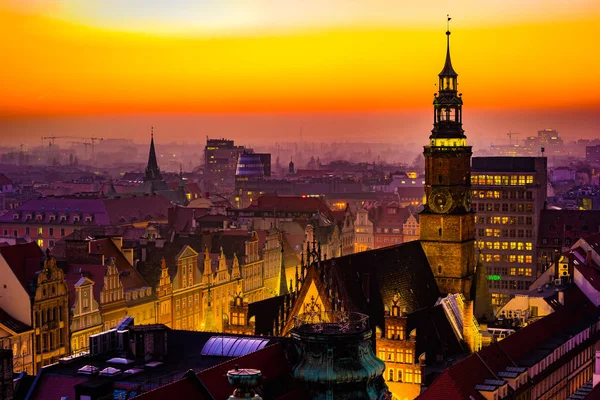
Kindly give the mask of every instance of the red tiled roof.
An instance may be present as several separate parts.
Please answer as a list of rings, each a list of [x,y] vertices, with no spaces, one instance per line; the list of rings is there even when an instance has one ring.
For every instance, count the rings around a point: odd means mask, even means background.
[[[110,199],[104,199],[103,201],[111,224],[116,225],[132,223],[153,220],[167,220],[168,210],[172,205],[170,201],[165,196],[154,194],[152,195],[135,196]]]
[[[12,185],[13,184],[12,180],[5,175],[4,174],[0,174],[0,186],[8,185]]]
[[[290,362],[286,358],[283,346],[280,342],[242,357],[233,359],[203,371],[197,374],[200,383],[190,378],[185,378],[140,395],[135,399],[144,400],[162,400],[166,398],[179,399],[227,399],[233,392],[233,387],[227,382],[227,371],[234,369],[236,365],[240,368],[249,368],[258,369],[262,372],[263,388],[267,382],[285,381],[284,377],[292,374]],[[276,398],[282,399],[307,398],[305,397],[293,397],[293,393],[299,393],[297,388],[292,388]]]
[[[90,241],[89,245],[90,249],[90,254],[100,254],[104,255],[106,260],[110,257],[114,257],[117,268],[121,274],[124,270],[130,273],[121,275],[121,279],[125,291],[142,288],[149,285],[147,284],[139,273],[129,262],[117,247],[112,240],[107,238]],[[103,285],[102,278],[94,280],[97,286],[102,283]]]
[[[483,399],[484,397],[475,389],[475,385],[482,384],[486,378],[494,379],[494,375],[510,366],[513,366],[530,354],[542,343],[557,333],[563,331],[570,326],[574,326],[587,315],[597,311],[577,286],[571,285],[565,294],[565,299],[569,296],[574,307],[560,307],[553,313],[530,324],[499,342],[495,343],[472,355],[444,371],[418,399],[465,398]]]
[[[41,268],[41,263],[44,257],[43,252],[35,242],[29,242],[31,243],[20,244],[9,246],[4,246],[0,247],[0,253],[6,261],[19,281],[20,281],[25,290],[29,293],[29,282],[36,282],[36,274]]]
[[[42,371],[42,374],[31,399],[32,400],[54,400],[62,398],[60,397],[65,397],[69,399],[76,399],[74,386],[80,383],[87,381],[87,378],[79,377],[71,377],[59,375],[44,374]]]

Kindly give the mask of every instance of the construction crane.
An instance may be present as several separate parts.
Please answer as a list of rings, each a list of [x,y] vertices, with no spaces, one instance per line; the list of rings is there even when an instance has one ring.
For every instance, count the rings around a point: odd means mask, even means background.
[[[96,142],[103,141],[104,139],[105,138],[97,137],[90,137],[91,143],[92,155],[94,155],[94,147]]]
[[[507,135],[509,138],[509,145],[512,145],[512,136],[517,135],[521,134],[520,133],[509,131],[507,134]]]
[[[92,146],[93,149],[93,144],[89,142],[81,142],[73,141],[68,143],[75,144],[84,145],[84,152],[86,159],[87,157],[87,150],[88,146]]]

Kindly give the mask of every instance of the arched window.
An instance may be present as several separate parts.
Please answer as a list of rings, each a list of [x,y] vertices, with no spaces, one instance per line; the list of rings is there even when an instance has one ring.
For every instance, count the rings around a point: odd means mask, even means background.
[[[394,370],[390,368],[388,374],[388,381],[393,382],[394,380]]]
[[[438,265],[438,274],[441,274],[442,272],[442,266],[440,265]]]
[[[402,370],[398,370],[398,382],[402,382]]]

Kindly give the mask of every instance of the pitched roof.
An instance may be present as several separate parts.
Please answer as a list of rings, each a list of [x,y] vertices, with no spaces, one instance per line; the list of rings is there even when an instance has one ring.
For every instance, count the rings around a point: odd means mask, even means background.
[[[0,253],[7,263],[25,290],[30,294],[30,288],[35,286],[36,282],[36,274],[41,268],[41,263],[44,257],[43,252],[35,242],[30,242],[30,243],[11,245],[13,246],[4,246],[0,247]]]
[[[530,324],[499,342],[494,343],[445,370],[417,399],[464,398],[485,399],[474,387],[483,383],[486,378],[494,379],[497,374],[508,367],[517,366],[525,367],[537,362],[552,352],[556,347],[556,341],[567,340],[571,337],[578,325],[585,321],[596,321],[600,312],[585,297],[577,286],[571,285],[565,294],[573,298],[579,297],[579,301],[575,301],[562,307],[558,307],[555,312]]]
[[[11,185],[13,184],[13,181],[5,175],[1,173],[0,174],[0,186]]]
[[[142,394],[135,399],[144,400],[163,400],[167,398],[196,399],[200,400],[207,399],[227,399],[234,390],[227,380],[227,371],[234,369],[236,367],[258,369],[262,372],[262,396],[266,399],[298,399],[307,397],[301,395],[300,390],[293,378],[292,371],[292,361],[286,353],[284,344],[279,342],[242,357],[236,358],[202,371],[196,375],[196,379],[189,375],[183,379]]]
[[[120,225],[152,220],[167,220],[168,210],[172,205],[170,201],[164,196],[156,194],[151,195],[131,196],[112,199],[104,199],[103,202],[111,225]]]
[[[4,326],[17,334],[28,331],[33,329],[32,327],[18,320],[13,317],[7,312],[0,307],[0,325]]]
[[[39,381],[35,387],[33,394],[30,398],[32,400],[55,400],[57,396],[64,397],[68,399],[75,399],[76,397],[74,385],[87,381],[89,379],[82,377],[66,376],[51,374],[47,374],[40,372],[41,376],[39,377]]]
[[[347,304],[354,303],[360,311],[370,316],[372,324],[382,327],[384,322],[384,308],[391,303],[395,294],[399,294],[400,306],[410,313],[420,309],[433,306],[440,296],[440,292],[424,252],[419,241],[412,241],[401,244],[354,254],[328,260],[324,262],[325,267],[330,266],[337,279],[342,285],[340,289],[342,293],[347,292],[343,301]]]

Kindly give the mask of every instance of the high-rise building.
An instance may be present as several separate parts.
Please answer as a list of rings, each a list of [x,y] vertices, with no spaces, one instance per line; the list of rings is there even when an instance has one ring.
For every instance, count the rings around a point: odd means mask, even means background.
[[[425,197],[424,208],[420,215],[420,240],[441,292],[446,293],[461,293],[469,301],[475,273],[475,215],[471,209],[470,162],[472,153],[471,146],[467,145],[466,138],[462,125],[462,94],[458,92],[457,74],[452,66],[450,55],[450,31],[447,31],[447,49],[445,65],[439,75],[439,90],[434,99],[434,125],[430,138],[430,143],[424,148],[425,166]]]
[[[489,288],[494,306],[501,306],[517,293],[525,293],[538,274],[536,248],[540,214],[546,200],[547,180],[547,159],[543,157],[473,157],[471,182],[473,189],[474,207],[477,211],[476,223],[478,246],[480,253],[480,258],[487,266]]]
[[[586,162],[596,165],[600,165],[600,145],[596,145],[592,146],[586,146]]]
[[[233,190],[234,186],[234,181],[236,168],[239,155],[245,151],[244,146],[235,146],[233,140],[223,139],[210,139],[208,137],[204,152],[205,162],[205,177],[213,183],[217,189],[224,191],[229,190]]]

